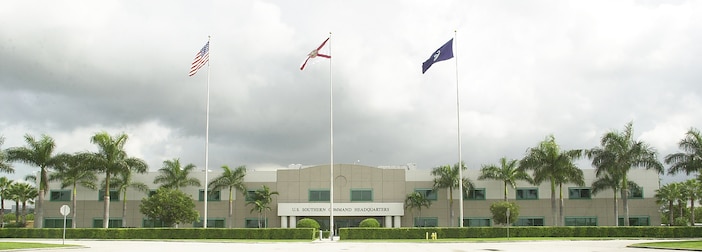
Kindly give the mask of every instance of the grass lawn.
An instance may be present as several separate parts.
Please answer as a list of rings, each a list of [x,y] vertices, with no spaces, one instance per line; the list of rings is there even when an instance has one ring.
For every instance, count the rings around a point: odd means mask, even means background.
[[[691,250],[695,250],[702,251],[702,240],[693,240],[689,241],[679,241],[663,242],[659,242],[641,243],[630,245],[630,247],[636,247],[655,248],[676,249]]]
[[[73,245],[51,244],[40,243],[18,242],[0,242],[0,250],[19,249],[24,249],[45,248],[66,247],[72,247],[76,245]]]

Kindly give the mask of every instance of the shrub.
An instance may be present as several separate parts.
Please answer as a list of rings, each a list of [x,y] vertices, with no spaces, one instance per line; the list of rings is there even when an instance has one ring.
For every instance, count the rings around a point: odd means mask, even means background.
[[[360,222],[359,227],[366,228],[376,228],[380,227],[380,223],[375,219],[373,218],[367,218]]]
[[[320,227],[320,225],[316,220],[308,218],[303,218],[298,221],[296,225],[297,228],[314,228],[316,232]]]

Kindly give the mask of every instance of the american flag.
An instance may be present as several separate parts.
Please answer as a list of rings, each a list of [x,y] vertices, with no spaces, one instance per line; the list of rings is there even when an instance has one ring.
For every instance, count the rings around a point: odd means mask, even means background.
[[[209,40],[203,47],[196,55],[192,63],[191,70],[190,68],[189,76],[192,76],[196,74],[199,69],[207,63],[208,63],[209,57]]]

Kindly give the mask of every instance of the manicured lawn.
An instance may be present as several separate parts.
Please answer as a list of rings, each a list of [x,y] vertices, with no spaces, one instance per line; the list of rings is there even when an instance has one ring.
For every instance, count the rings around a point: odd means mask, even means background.
[[[640,243],[631,245],[630,247],[637,247],[656,248],[677,249],[694,250],[698,250],[702,251],[702,240],[695,240],[693,241],[678,241],[664,242],[660,242]]]
[[[40,243],[16,242],[0,242],[0,250],[19,249],[25,249],[44,248],[65,247],[71,247],[75,245],[50,244]]]

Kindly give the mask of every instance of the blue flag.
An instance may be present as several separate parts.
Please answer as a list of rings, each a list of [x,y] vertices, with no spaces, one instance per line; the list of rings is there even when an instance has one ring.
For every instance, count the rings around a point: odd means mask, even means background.
[[[453,43],[453,38],[443,45],[432,54],[429,59],[425,61],[422,65],[422,73],[424,74],[435,62],[447,60],[453,58],[453,51],[452,47]]]

